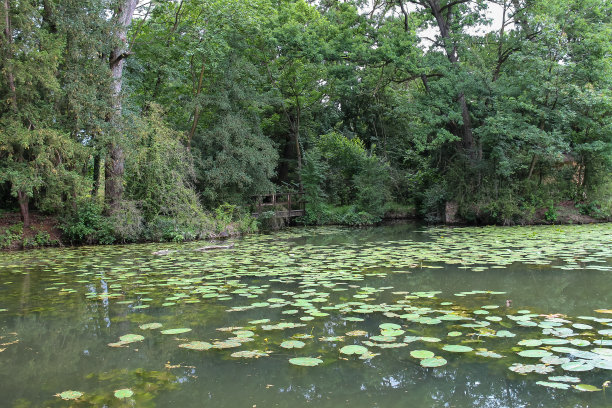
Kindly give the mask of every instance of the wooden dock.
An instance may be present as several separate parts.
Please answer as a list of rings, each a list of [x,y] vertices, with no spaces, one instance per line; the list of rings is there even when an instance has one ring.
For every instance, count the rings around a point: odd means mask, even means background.
[[[252,216],[256,218],[260,216],[262,213],[274,211],[274,217],[283,218],[290,218],[304,216],[305,214],[305,207],[304,192],[292,192],[290,193],[277,193],[266,195],[259,195],[253,196],[255,200],[254,209]]]

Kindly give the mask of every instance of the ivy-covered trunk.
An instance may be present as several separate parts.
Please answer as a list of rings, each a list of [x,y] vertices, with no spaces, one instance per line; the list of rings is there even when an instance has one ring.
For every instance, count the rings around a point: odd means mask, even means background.
[[[121,135],[122,104],[121,99],[123,66],[124,67],[125,59],[129,54],[129,50],[127,42],[127,32],[133,16],[138,0],[124,0],[119,6],[116,12],[115,16],[117,20],[115,36],[116,36],[116,45],[110,55],[109,64],[113,80],[112,90],[113,102],[113,111],[108,121],[113,124],[114,132],[108,146],[108,156],[105,162],[105,198],[111,212],[118,208],[122,199],[123,191],[123,179],[125,163],[125,156],[123,148],[120,141]]]

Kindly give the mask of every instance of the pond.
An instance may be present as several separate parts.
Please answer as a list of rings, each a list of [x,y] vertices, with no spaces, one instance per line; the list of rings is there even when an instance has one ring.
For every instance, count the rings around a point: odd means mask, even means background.
[[[235,240],[233,249],[198,251],[206,243],[162,244],[51,249],[0,255],[0,407],[74,406],[143,407],[473,407],[612,407],[612,342],[612,225],[456,228],[404,224],[362,229],[333,227],[292,229],[269,235],[255,235]]]

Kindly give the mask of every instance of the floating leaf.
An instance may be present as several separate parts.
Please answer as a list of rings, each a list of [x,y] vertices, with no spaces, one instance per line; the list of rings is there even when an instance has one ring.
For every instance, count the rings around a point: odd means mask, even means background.
[[[144,336],[140,335],[132,334],[128,334],[124,335],[119,337],[121,338],[119,338],[122,343],[127,344],[135,342],[139,342],[144,340]]]
[[[257,319],[259,320],[253,320],[247,323],[255,325],[262,324],[270,322],[270,319]]]
[[[235,352],[231,354],[231,357],[240,358],[256,358],[265,357],[269,355],[268,353],[260,350],[251,350],[249,351],[241,351]]]
[[[517,354],[522,357],[535,358],[541,358],[543,357],[552,355],[553,354],[546,350],[537,349],[533,349],[535,350],[526,350],[518,352]]]
[[[564,382],[577,383],[581,381],[580,378],[576,377],[568,376],[552,376],[547,378],[551,381],[558,382]]]
[[[550,355],[543,357],[539,360],[545,364],[554,365],[561,365],[570,362],[569,358],[555,356],[553,355]]]
[[[119,399],[129,398],[133,396],[134,392],[130,389],[126,388],[127,389],[123,389],[115,390],[114,392],[114,396]]]
[[[146,324],[141,324],[139,327],[140,329],[145,330],[157,329],[162,327],[163,325],[160,323],[148,323]]]
[[[494,358],[502,358],[503,356],[497,353],[491,351],[485,350],[482,350],[475,352],[475,354],[483,357]]]
[[[538,381],[535,384],[551,388],[560,389],[569,389],[570,385],[568,384],[558,382]]]
[[[463,353],[472,351],[474,349],[470,347],[469,346],[457,345],[445,345],[442,349],[449,352]]]
[[[348,346],[344,346],[339,350],[341,354],[351,355],[355,355],[353,354],[361,355],[369,351],[366,347],[365,347],[357,345],[346,345]]]
[[[542,341],[541,340],[533,339],[524,339],[526,340],[522,340],[517,343],[519,345],[529,347],[536,347],[541,345],[542,343]]]
[[[574,362],[569,362],[562,365],[561,367],[563,370],[576,372],[587,371],[594,369],[594,365],[592,363],[584,361],[572,361]]]
[[[595,348],[591,351],[594,353],[604,356],[612,357],[612,349],[600,348]]]
[[[397,330],[401,329],[401,326],[399,324],[389,323],[382,323],[384,324],[380,324],[379,327],[382,330]]]
[[[199,341],[194,341],[187,343],[179,344],[178,347],[187,349],[196,350],[200,351],[207,350],[213,347],[213,345],[207,342]]]
[[[590,392],[599,391],[603,390],[592,385],[584,384],[577,384],[579,385],[575,385],[572,387],[580,391]]]
[[[56,395],[65,400],[75,400],[79,398],[83,395],[83,393],[79,391],[69,390],[68,391],[64,391]]]
[[[280,347],[288,349],[292,349],[294,348],[299,349],[304,347],[305,343],[301,341],[297,340],[286,340],[288,341],[283,341],[280,345]]]
[[[294,365],[303,366],[316,366],[324,362],[320,359],[318,358],[306,357],[299,357],[297,358],[293,358],[289,360],[290,363]]]
[[[432,352],[427,350],[414,350],[410,352],[410,355],[415,358],[420,359],[432,358],[436,355]]]
[[[429,368],[433,368],[442,366],[446,364],[447,364],[447,360],[442,357],[438,356],[430,358],[425,358],[420,361],[421,366]]]
[[[347,336],[356,337],[366,336],[368,334],[366,331],[360,330],[354,330],[346,333]]]
[[[173,329],[163,330],[162,329],[161,334],[167,335],[180,334],[188,332],[189,332],[193,329],[187,328],[175,328],[177,329]]]
[[[319,339],[320,341],[333,342],[344,341],[344,336],[329,336],[327,337],[320,337]]]

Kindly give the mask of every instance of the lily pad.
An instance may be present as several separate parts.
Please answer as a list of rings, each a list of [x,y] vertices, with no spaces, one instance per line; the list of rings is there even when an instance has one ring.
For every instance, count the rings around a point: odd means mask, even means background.
[[[144,340],[144,336],[140,335],[132,334],[127,334],[119,337],[120,341],[125,344],[142,341]]]
[[[590,392],[601,391],[602,389],[596,387],[596,386],[585,384],[577,384],[579,385],[575,385],[572,387],[580,391]]]
[[[561,367],[563,370],[575,372],[589,371],[593,369],[594,369],[594,365],[592,363],[584,361],[579,360],[577,361],[569,362],[562,365]]]
[[[213,345],[207,342],[199,341],[192,341],[192,342],[180,344],[179,345],[178,347],[187,349],[196,350],[200,351],[207,350],[213,347]]]
[[[59,397],[65,400],[75,400],[79,398],[83,395],[83,393],[79,391],[69,390],[68,391],[64,391],[58,394]]]
[[[259,350],[251,350],[249,351],[241,351],[235,352],[231,354],[231,357],[238,358],[254,358],[267,357],[269,354],[266,352]]]
[[[470,347],[469,346],[457,345],[445,345],[442,349],[449,352],[463,353],[472,351],[474,349]]]
[[[401,329],[401,325],[392,323],[382,323],[384,324],[380,324],[379,327],[382,330],[396,330]]]
[[[139,326],[140,329],[145,330],[157,329],[162,327],[163,325],[160,323],[147,323]]]
[[[480,351],[476,351],[475,354],[483,357],[492,358],[501,358],[504,356],[502,355],[491,351],[485,350],[478,350]]]
[[[536,384],[539,385],[551,388],[560,389],[569,389],[571,385],[564,383],[557,382],[541,381],[537,381]]]
[[[427,350],[414,350],[410,352],[411,356],[418,359],[423,359],[432,358],[436,355],[432,352]]]
[[[131,389],[125,388],[127,389],[123,389],[115,390],[114,392],[114,396],[119,399],[129,398],[133,396],[135,394],[134,393]]]
[[[193,329],[190,328],[177,328],[175,329],[162,330],[161,333],[161,334],[168,335],[181,334],[189,332]]]
[[[280,347],[288,349],[292,349],[294,348],[299,349],[304,347],[305,343],[301,341],[297,340],[286,340],[288,341],[283,341],[280,345]]]
[[[348,346],[344,346],[339,350],[341,354],[350,355],[355,355],[353,354],[361,355],[369,351],[369,350],[365,347],[357,345],[346,345]]]
[[[541,345],[542,343],[542,341],[541,340],[533,339],[524,339],[526,340],[522,340],[517,343],[519,345],[529,347],[536,347]]]
[[[289,360],[290,363],[294,365],[311,367],[312,366],[316,366],[324,362],[320,359],[318,358],[306,357],[299,357],[297,358],[293,358]]]
[[[532,349],[534,350],[526,350],[518,352],[517,354],[522,357],[535,358],[541,358],[543,357],[552,355],[552,353],[546,350],[536,349]]]
[[[437,356],[429,358],[425,358],[420,361],[420,365],[427,368],[433,368],[442,366],[446,364],[447,364],[447,360],[442,357],[438,356]]]
[[[563,382],[578,383],[581,381],[580,378],[576,377],[568,376],[552,376],[547,378],[550,379],[548,380],[555,382]]]

